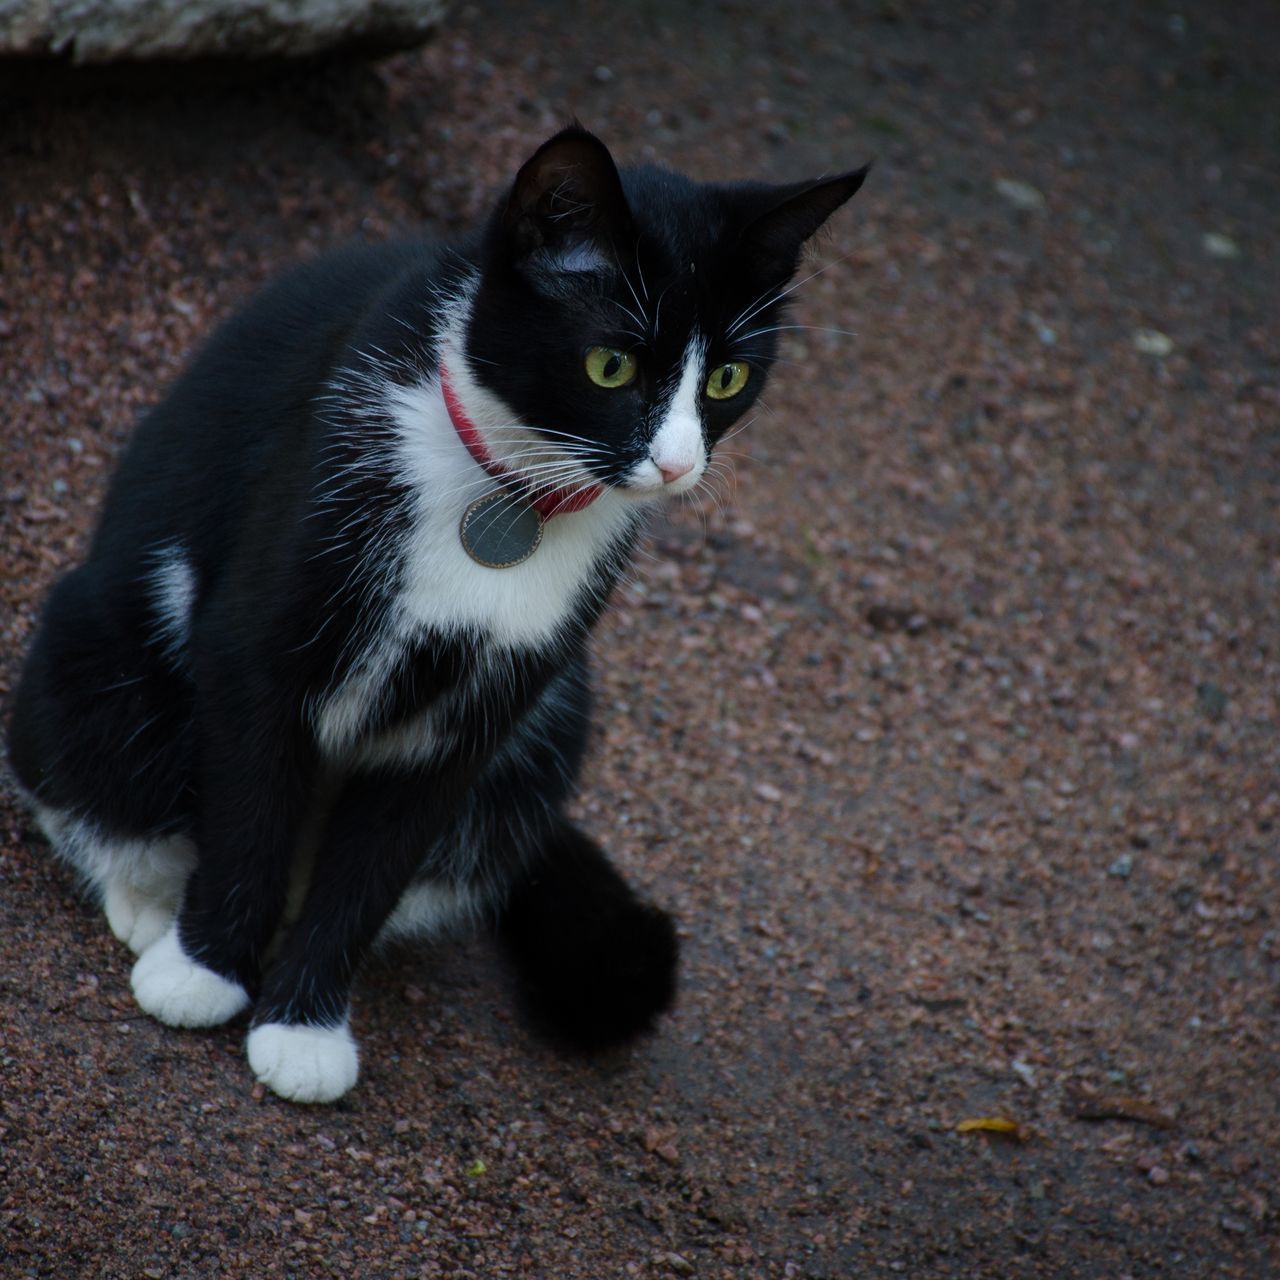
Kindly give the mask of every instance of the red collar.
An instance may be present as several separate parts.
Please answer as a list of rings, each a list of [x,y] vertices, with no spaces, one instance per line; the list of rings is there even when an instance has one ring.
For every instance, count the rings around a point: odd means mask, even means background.
[[[459,438],[475,462],[495,479],[507,483],[513,475],[490,454],[476,425],[466,414],[452,386],[443,362],[439,366],[441,390],[449,416]],[[528,496],[529,504],[545,521],[557,515],[581,511],[595,501],[603,491],[598,484],[585,489],[543,488],[533,489]]]

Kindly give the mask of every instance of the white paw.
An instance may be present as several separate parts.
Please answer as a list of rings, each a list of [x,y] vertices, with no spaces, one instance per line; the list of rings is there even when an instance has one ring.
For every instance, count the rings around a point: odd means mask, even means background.
[[[346,1022],[336,1027],[325,1027],[268,1023],[252,1028],[247,1040],[247,1056],[255,1076],[280,1096],[295,1102],[312,1103],[331,1102],[342,1096],[355,1084],[358,1073],[358,1049]]]
[[[124,879],[115,879],[108,882],[103,892],[103,906],[107,921],[114,935],[137,955],[141,955],[164,935],[173,923],[177,912],[177,895],[159,896],[147,893]]]
[[[226,1022],[248,1007],[251,998],[239,984],[224,978],[188,957],[182,950],[175,923],[140,956],[132,971],[131,984],[137,1002],[148,1013],[167,1025],[185,1027],[209,1027]]]

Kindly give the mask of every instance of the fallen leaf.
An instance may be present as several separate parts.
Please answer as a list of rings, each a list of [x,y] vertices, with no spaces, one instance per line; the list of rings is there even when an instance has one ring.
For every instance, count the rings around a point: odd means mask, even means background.
[[[956,1131],[961,1133],[976,1132],[994,1133],[1018,1142],[1026,1142],[1030,1136],[1027,1130],[1017,1122],[1004,1117],[979,1117],[962,1120],[956,1126]]]

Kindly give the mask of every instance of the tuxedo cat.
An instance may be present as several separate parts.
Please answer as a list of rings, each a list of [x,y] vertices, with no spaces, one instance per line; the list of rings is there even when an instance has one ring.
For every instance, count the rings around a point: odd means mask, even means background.
[[[760,396],[803,243],[861,186],[866,170],[786,186],[700,184],[653,166],[619,170],[601,141],[576,125],[553,136],[524,164],[484,227],[468,241],[355,247],[286,273],[220,329],[136,432],[117,469],[87,560],[55,585],[13,699],[12,765],[49,839],[99,893],[111,930],[138,954],[130,981],[139,1006],[170,1026],[214,1026],[252,1009],[246,1050],[253,1073],[282,1097],[332,1101],[356,1083],[358,1050],[348,1024],[352,976],[375,941],[437,933],[462,920],[495,923],[527,1012],[552,1038],[584,1048],[612,1044],[645,1029],[673,998],[677,943],[668,916],[632,893],[594,843],[565,817],[590,726],[587,640],[655,502],[698,485],[714,445]]]

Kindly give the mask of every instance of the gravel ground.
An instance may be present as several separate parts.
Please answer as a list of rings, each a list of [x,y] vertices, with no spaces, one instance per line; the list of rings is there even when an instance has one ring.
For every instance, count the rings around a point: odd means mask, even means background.
[[[1280,11],[1271,5],[835,3],[589,4],[497,2],[466,9],[433,47],[381,63],[217,82],[138,77],[0,109],[0,384],[4,389],[0,530],[0,697],[6,692],[44,591],[82,547],[111,463],[132,423],[214,322],[280,265],[351,235],[466,225],[534,143],[574,112],[631,158],[651,157],[703,176],[798,176],[878,158],[873,177],[821,247],[790,347],[762,419],[732,442],[735,482],[664,522],[599,637],[600,728],[580,813],[640,885],[679,914],[685,953],[680,1009],[634,1051],[590,1062],[558,1058],[515,1022],[492,952],[479,941],[380,960],[364,977],[354,1018],[367,1050],[361,1085],[337,1107],[299,1110],[255,1088],[241,1056],[242,1027],[178,1034],[139,1016],[128,995],[129,958],[47,852],[5,785],[0,800],[0,1268],[7,1277],[719,1277],[1262,1277],[1280,1274],[1277,847],[1280,843],[1280,255]],[[961,1131],[963,1121],[995,1117],[1014,1132]]]

